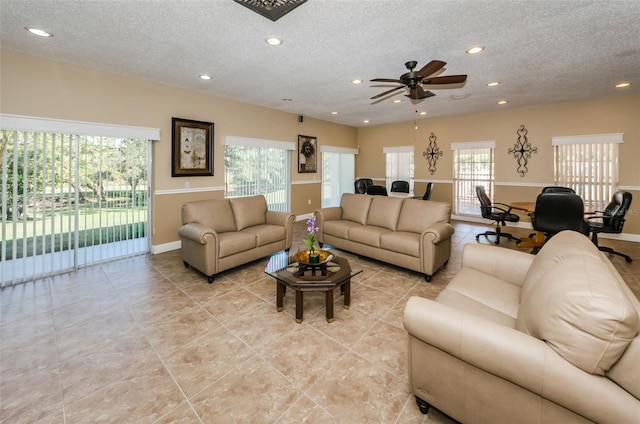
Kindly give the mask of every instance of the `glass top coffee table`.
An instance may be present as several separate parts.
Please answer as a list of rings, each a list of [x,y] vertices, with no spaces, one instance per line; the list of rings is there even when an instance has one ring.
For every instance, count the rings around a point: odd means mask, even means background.
[[[303,317],[303,295],[304,291],[317,292],[325,292],[326,302],[326,318],[329,323],[334,322],[333,301],[335,289],[339,287],[344,298],[344,308],[349,310],[350,302],[350,284],[351,278],[362,272],[361,268],[352,266],[347,259],[335,255],[329,251],[324,251],[323,264],[308,264],[299,262],[300,253],[281,252],[272,256],[264,272],[275,278],[277,283],[277,311],[282,312],[287,287],[293,289],[296,295],[296,322],[301,324]]]

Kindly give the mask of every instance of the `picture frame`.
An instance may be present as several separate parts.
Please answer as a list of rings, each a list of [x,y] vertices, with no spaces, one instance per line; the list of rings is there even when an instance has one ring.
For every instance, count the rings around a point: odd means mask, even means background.
[[[302,135],[298,135],[298,173],[317,173],[317,137]]]
[[[208,122],[191,120],[172,117],[172,177],[205,176],[214,176],[213,162],[214,158],[214,123]]]

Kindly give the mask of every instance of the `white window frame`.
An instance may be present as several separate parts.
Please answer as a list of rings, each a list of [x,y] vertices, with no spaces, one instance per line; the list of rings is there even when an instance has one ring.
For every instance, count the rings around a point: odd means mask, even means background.
[[[475,186],[479,185],[483,185],[489,197],[493,199],[493,194],[495,179],[495,153],[496,141],[488,141],[466,142],[452,143],[450,147],[453,152],[453,214],[457,215],[474,216],[481,216],[480,204],[476,193]],[[471,170],[464,170],[460,164],[461,155],[471,155],[475,157],[489,154],[489,162],[473,160],[473,165]],[[489,169],[483,173],[479,170],[488,163]]]

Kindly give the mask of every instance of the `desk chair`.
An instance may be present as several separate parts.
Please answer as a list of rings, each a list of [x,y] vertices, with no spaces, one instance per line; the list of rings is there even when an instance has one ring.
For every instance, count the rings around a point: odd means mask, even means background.
[[[535,211],[530,216],[533,229],[545,233],[545,242],[560,231],[567,230],[571,230],[579,232],[585,235],[589,235],[589,228],[584,218],[584,205],[582,199],[576,194],[568,192],[549,192],[539,194],[536,201]]]
[[[542,189],[541,193],[571,193],[575,194],[575,190],[571,188],[567,187],[557,186],[547,186]]]
[[[611,201],[604,211],[598,211],[594,215],[587,217],[586,222],[592,234],[592,242],[597,246],[599,250],[612,254],[618,255],[625,258],[626,262],[632,262],[632,259],[627,255],[616,251],[611,248],[603,246],[599,246],[597,233],[617,234],[621,233],[625,222],[625,216],[630,206],[632,199],[631,193],[624,191],[618,191],[614,193]]]
[[[367,193],[365,194],[373,195],[377,195],[388,196],[387,190],[385,186],[375,185],[371,185],[367,187]]]
[[[505,233],[501,231],[501,225],[506,226],[506,221],[513,222],[518,222],[520,218],[518,215],[511,213],[511,207],[505,204],[499,203],[492,203],[487,194],[483,186],[476,186],[476,193],[480,202],[482,217],[496,222],[496,227],[495,231],[488,231],[476,235],[476,240],[479,240],[479,236],[486,236],[495,235],[496,239],[495,244],[499,244],[501,237],[517,241],[521,240],[509,233]]]
[[[410,191],[410,186],[409,182],[401,180],[397,180],[392,182],[390,191],[393,192],[398,192],[409,193]]]
[[[354,184],[355,193],[358,194],[366,194],[366,190],[368,186],[373,185],[373,183],[372,179],[366,178],[360,178],[355,181]]]
[[[427,185],[425,193],[422,199],[425,200],[429,200],[431,195],[433,184],[432,182],[428,182]]]

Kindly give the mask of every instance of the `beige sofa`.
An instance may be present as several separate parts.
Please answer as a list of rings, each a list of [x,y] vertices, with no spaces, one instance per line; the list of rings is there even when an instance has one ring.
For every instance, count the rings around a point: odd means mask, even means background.
[[[417,297],[409,298],[404,310],[404,325],[409,334],[409,369],[412,391],[423,414],[432,405],[457,420],[466,423],[640,423],[640,347],[639,324],[640,304],[611,263],[585,236],[573,231],[564,231],[551,238],[537,255],[486,245],[468,244],[463,248],[462,269],[434,301]]]
[[[190,265],[206,275],[210,284],[215,274],[266,256],[279,251],[290,249],[292,242],[294,217],[293,213],[268,211],[265,196],[251,196],[238,198],[205,200],[185,203],[182,207],[182,225],[178,230],[181,240],[181,253],[185,266]]]
[[[450,204],[441,202],[346,193],[341,196],[340,206],[315,210],[316,222],[319,228],[318,241],[324,244],[389,263],[425,274],[427,281],[431,281],[432,275],[449,260],[451,251],[451,240],[454,230],[450,222]]]

